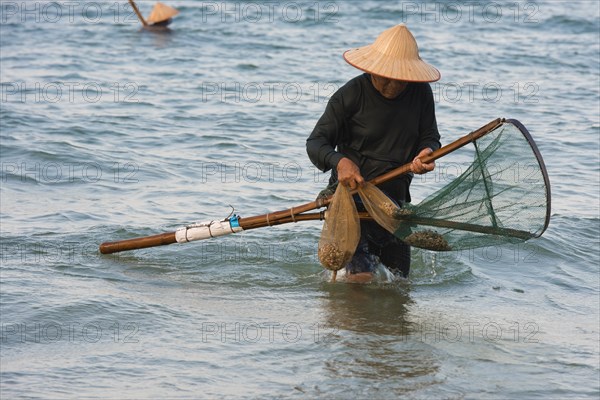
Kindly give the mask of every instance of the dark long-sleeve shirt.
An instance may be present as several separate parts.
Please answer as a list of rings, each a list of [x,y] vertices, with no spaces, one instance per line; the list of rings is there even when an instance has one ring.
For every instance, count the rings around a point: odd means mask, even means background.
[[[332,169],[331,183],[337,181],[337,164],[343,157],[347,157],[359,167],[362,176],[368,180],[412,161],[421,150],[428,147],[436,151],[440,146],[440,137],[437,127],[432,90],[428,83],[409,83],[396,99],[388,99],[383,96],[373,87],[369,74],[362,74],[349,81],[331,97],[324,113],[317,123],[306,143],[308,156],[315,166],[325,172]],[[379,186],[398,201],[411,201],[408,189],[412,176],[404,176]]]

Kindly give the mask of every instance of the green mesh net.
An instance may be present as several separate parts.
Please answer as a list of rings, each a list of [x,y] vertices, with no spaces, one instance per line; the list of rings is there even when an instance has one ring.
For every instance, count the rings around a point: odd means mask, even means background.
[[[506,120],[501,126],[474,142],[475,152],[473,163],[457,178],[416,205],[407,204],[402,208],[398,207],[373,185],[367,185],[358,192],[370,215],[381,225],[407,243],[415,247],[439,251],[459,250],[500,244],[521,242],[541,235],[548,226],[550,213],[550,186],[545,166],[536,145],[524,126],[516,120]]]

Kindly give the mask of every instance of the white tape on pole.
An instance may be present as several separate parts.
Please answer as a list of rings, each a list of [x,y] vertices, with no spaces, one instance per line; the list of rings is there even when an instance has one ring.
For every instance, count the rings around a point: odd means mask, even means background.
[[[212,238],[242,231],[243,229],[239,226],[233,226],[229,220],[223,221],[211,221],[196,223],[176,230],[176,242],[181,243]]]

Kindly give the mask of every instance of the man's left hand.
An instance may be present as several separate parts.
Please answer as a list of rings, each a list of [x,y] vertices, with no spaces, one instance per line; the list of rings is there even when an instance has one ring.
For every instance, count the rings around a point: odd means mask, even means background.
[[[425,148],[419,152],[419,153],[414,159],[411,165],[411,171],[416,174],[424,174],[431,171],[435,168],[435,162],[433,161],[430,163],[424,163],[419,159],[429,155],[434,151],[430,148]]]

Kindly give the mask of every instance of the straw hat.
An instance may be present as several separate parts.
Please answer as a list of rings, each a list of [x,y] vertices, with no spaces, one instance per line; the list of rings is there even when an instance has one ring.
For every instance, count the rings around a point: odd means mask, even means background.
[[[441,76],[439,71],[434,67],[421,60],[415,38],[404,24],[400,24],[386,30],[380,34],[373,44],[346,51],[343,56],[349,64],[363,71],[391,79],[416,82],[433,82],[439,80]]]
[[[147,19],[148,22],[155,23],[159,23],[168,20],[179,13],[179,11],[171,7],[161,3],[157,2]]]

